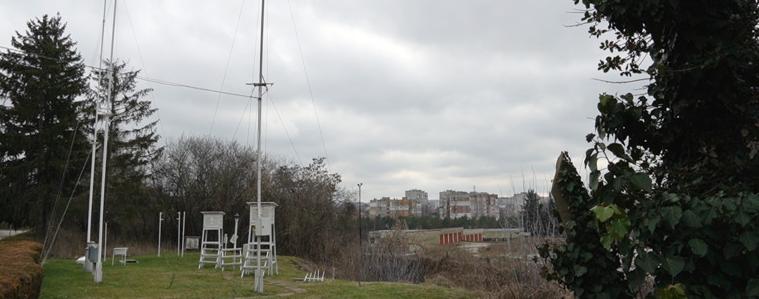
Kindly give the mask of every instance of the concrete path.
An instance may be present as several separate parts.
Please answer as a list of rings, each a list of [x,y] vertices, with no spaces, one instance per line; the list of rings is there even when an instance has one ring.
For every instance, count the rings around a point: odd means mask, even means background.
[[[6,238],[6,237],[10,237],[15,235],[27,232],[29,230],[23,229],[25,230],[16,230],[0,229],[0,240]]]

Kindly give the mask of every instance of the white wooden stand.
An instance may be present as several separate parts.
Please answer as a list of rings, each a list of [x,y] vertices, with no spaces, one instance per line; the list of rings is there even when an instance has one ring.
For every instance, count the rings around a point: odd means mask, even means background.
[[[203,227],[201,241],[200,255],[198,269],[202,268],[205,264],[214,264],[216,269],[222,266],[223,234],[223,220],[224,212],[218,211],[203,211]]]
[[[228,239],[226,233],[224,236],[224,248],[222,251],[222,264],[221,266],[223,272],[226,267],[238,268],[241,269],[242,263],[243,252],[242,248],[237,247],[238,232],[239,222],[239,215],[235,213],[235,220],[234,233],[231,238]],[[231,248],[227,247],[228,244],[232,244]]]
[[[269,275],[278,275],[278,269],[275,224],[275,209],[278,205],[273,202],[261,202],[262,210],[261,227],[255,227],[258,222],[257,215],[257,202],[248,202],[249,208],[249,222],[248,243],[243,245],[243,265],[241,271],[241,277],[247,274],[252,273],[256,270],[256,261],[259,251],[262,261],[261,267],[262,273],[266,273],[267,269]]]

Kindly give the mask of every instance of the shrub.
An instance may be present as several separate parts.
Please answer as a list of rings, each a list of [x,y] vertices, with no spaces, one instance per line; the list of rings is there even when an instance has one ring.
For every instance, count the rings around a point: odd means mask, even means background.
[[[0,298],[35,298],[39,297],[40,289],[43,275],[43,271],[42,267],[39,263],[39,258],[42,246],[39,242],[28,240],[6,240],[0,242],[0,278]]]

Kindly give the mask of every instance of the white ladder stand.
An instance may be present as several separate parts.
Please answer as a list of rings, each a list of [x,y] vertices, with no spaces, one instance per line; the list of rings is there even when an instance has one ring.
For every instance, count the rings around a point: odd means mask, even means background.
[[[275,209],[278,205],[273,202],[261,202],[262,210],[261,227],[257,229],[256,225],[258,221],[257,216],[257,202],[248,202],[250,214],[249,220],[248,243],[243,245],[243,264],[241,268],[241,277],[247,274],[255,272],[256,268],[256,260],[259,250],[263,261],[261,266],[264,274],[268,271],[268,275],[278,275],[278,266],[276,244],[275,217]],[[260,248],[256,244],[260,244]]]
[[[278,268],[276,256],[276,248],[272,245],[272,242],[261,240],[261,248],[262,268],[265,275],[267,271],[269,275],[278,275]],[[247,274],[253,273],[256,268],[256,264],[257,252],[255,242],[250,244],[244,244],[243,249],[243,257],[244,255],[241,277]]]
[[[231,242],[235,245],[231,248],[226,247],[228,240],[226,233],[224,236],[224,247],[221,251],[221,266],[222,271],[229,267],[233,268],[238,267],[238,268],[242,267],[243,248],[237,248],[236,243],[237,236],[233,235]]]
[[[224,212],[218,211],[203,211],[203,228],[201,238],[201,244],[198,268],[199,269],[203,268],[205,264],[214,264],[216,269],[222,266],[222,251],[224,246],[222,238],[223,238],[223,220]],[[209,238],[214,234],[216,238]]]

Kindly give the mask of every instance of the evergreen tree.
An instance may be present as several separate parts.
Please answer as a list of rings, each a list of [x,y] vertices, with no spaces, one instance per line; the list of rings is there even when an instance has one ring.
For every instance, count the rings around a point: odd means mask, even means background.
[[[59,16],[44,16],[28,22],[26,31],[11,38],[11,45],[18,50],[8,50],[0,55],[0,95],[2,102],[0,109],[0,187],[3,191],[0,216],[15,226],[30,226],[47,228],[57,197],[68,195],[86,155],[87,141],[81,128],[78,113],[81,103],[76,97],[85,93],[86,83],[82,59],[75,49],[76,44],[65,31],[66,27]]]
[[[92,124],[91,118],[94,114],[95,103],[100,103],[100,110],[110,111],[107,180],[107,199],[106,208],[110,213],[114,229],[119,230],[121,224],[135,225],[136,233],[147,233],[147,229],[154,219],[152,213],[145,213],[145,209],[151,206],[146,186],[153,162],[158,158],[163,149],[157,145],[159,136],[156,132],[157,120],[151,119],[157,109],[151,107],[151,102],[145,99],[153,89],[138,89],[136,81],[139,71],[126,70],[126,63],[105,61],[103,70],[95,70],[92,75],[95,83],[88,93],[88,102],[85,115],[90,118],[87,124]],[[112,105],[103,105],[108,91],[108,80],[113,67]],[[103,124],[98,124],[101,131]]]

